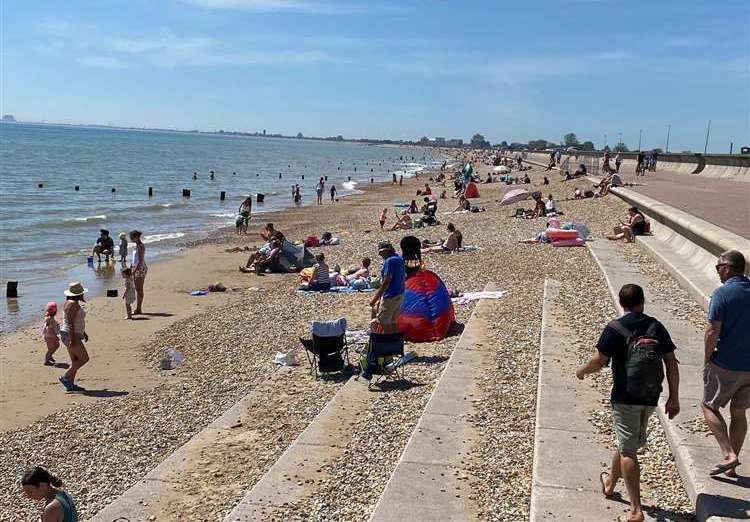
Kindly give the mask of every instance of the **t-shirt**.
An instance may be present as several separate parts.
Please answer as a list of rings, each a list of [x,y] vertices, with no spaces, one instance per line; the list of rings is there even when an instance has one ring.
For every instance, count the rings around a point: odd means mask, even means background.
[[[315,280],[313,281],[315,284],[322,285],[330,284],[329,267],[325,264],[316,263],[314,266],[314,270],[316,274]]]
[[[101,249],[106,251],[113,252],[114,248],[114,243],[111,237],[99,237],[96,242],[97,245],[100,245]]]
[[[395,254],[385,259],[381,272],[381,281],[384,281],[387,276],[391,276],[391,280],[389,284],[386,288],[383,294],[384,299],[398,296],[404,294],[405,268],[405,264],[403,258],[400,256]]]
[[[627,392],[627,375],[626,371],[627,349],[626,338],[608,325],[604,329],[597,344],[597,351],[611,358],[613,385],[611,392],[611,403],[656,406],[656,402],[651,404],[631,398]],[[619,319],[620,323],[636,336],[644,335],[651,324],[655,319],[645,314],[628,313]],[[654,337],[659,340],[663,355],[673,352],[676,348],[666,328],[659,321]]]
[[[721,326],[717,348],[711,358],[714,363],[726,369],[736,371],[750,371],[750,343],[748,339],[750,335],[750,279],[744,276],[733,276],[714,291],[711,297],[708,316],[708,321],[721,321]]]

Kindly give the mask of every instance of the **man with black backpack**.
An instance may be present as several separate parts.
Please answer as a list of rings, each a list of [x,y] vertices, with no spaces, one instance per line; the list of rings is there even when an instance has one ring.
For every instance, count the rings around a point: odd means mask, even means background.
[[[665,370],[670,393],[664,409],[671,420],[680,410],[678,395],[679,379],[678,362],[674,354],[675,346],[665,327],[657,320],[643,313],[644,305],[644,291],[639,285],[627,284],[619,292],[619,301],[626,314],[609,323],[604,329],[597,344],[597,353],[576,371],[577,378],[583,379],[585,375],[598,372],[612,360],[613,387],[611,393],[611,399],[617,447],[614,453],[610,473],[605,472],[600,475],[603,496],[611,497],[621,476],[624,480],[630,500],[631,510],[627,518],[630,522],[644,521],[640,499],[640,470],[636,451],[646,443],[648,421],[659,401]]]

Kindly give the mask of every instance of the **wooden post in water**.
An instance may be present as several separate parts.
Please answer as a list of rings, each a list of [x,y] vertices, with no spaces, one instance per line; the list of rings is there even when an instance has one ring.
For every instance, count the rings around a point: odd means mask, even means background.
[[[16,298],[18,297],[17,290],[18,282],[16,281],[7,281],[6,290],[6,298]]]

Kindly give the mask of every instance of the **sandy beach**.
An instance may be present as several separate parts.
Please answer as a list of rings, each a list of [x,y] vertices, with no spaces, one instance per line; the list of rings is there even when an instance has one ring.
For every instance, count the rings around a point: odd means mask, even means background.
[[[296,275],[246,275],[236,269],[249,255],[226,250],[261,244],[256,232],[269,220],[293,240],[329,231],[342,240],[339,246],[321,248],[330,265],[352,266],[368,255],[379,270],[376,242],[386,238],[397,243],[405,232],[381,232],[377,223],[378,210],[387,206],[393,224],[393,202],[409,202],[431,174],[423,173],[419,179],[404,180],[404,186],[372,185],[362,194],[341,199],[338,203],[292,209],[252,220],[249,235],[237,237],[232,229],[151,266],[146,283],[145,318],[126,322],[121,299],[95,298],[87,306],[91,362],[80,371],[79,383],[91,391],[87,394],[65,394],[57,379],[63,370],[42,366],[43,349],[37,325],[3,337],[0,349],[1,385],[4,391],[0,408],[0,520],[33,520],[37,507],[21,495],[16,476],[27,466],[40,463],[61,474],[77,501],[82,518],[90,517],[243,396],[255,392],[250,415],[237,430],[227,452],[209,453],[195,457],[194,472],[183,477],[185,495],[154,515],[159,520],[221,520],[342,385],[342,380],[313,380],[303,355],[301,366],[279,370],[271,363],[275,352],[297,347],[311,320],[347,316],[350,329],[365,329],[369,320],[368,295],[298,294]],[[419,238],[444,239],[446,223],[453,222],[463,233],[464,243],[480,247],[474,252],[428,255],[426,265],[441,276],[449,288],[475,292],[491,281],[508,293],[492,321],[491,335],[497,344],[496,364],[483,379],[481,413],[474,421],[483,438],[473,469],[482,519],[520,519],[528,517],[542,292],[545,277],[552,276],[561,281],[570,322],[579,326],[580,343],[572,348],[572,357],[582,361],[589,353],[602,324],[614,313],[600,272],[586,249],[518,244],[545,228],[544,219],[519,220],[510,217],[514,209],[531,203],[500,207],[496,201],[513,185],[480,184],[481,197],[472,203],[487,207],[487,212],[444,215],[458,204],[455,199],[440,200],[438,216],[443,225],[413,231]],[[271,518],[367,520],[457,339],[452,336],[440,342],[414,345],[420,357],[409,367],[412,385],[372,394],[350,444],[358,451],[345,453],[326,473],[328,478],[317,486],[321,496],[345,483],[349,486],[322,506],[312,498]],[[530,170],[534,188],[554,195],[566,217],[586,223],[598,241],[625,212],[626,205],[614,196],[568,202],[577,183],[560,183],[557,173],[550,174],[551,184],[541,188],[542,168]],[[644,459],[644,500],[683,517],[691,508],[670,455]],[[364,465],[358,457],[378,434],[391,442],[377,461]],[[167,348],[176,348],[186,356],[184,364],[173,371],[159,371],[159,362]],[[191,297],[189,291],[221,280],[228,292]],[[372,419],[397,406],[398,423],[372,423]],[[689,301],[674,284],[664,289],[676,302]],[[473,305],[457,306],[457,321],[466,322]],[[660,426],[654,425],[652,447],[659,447]],[[637,245],[620,246],[632,256],[638,256]],[[605,376],[591,381],[605,393]],[[484,180],[489,166],[475,164]],[[434,193],[443,189],[430,182]],[[57,361],[68,361],[62,351]]]

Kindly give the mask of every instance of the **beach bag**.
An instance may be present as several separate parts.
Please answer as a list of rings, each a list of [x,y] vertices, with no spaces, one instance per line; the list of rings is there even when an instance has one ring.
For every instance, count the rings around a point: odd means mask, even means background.
[[[309,235],[304,241],[304,246],[308,248],[311,247],[318,247],[320,244],[318,237],[314,235]]]
[[[629,396],[637,401],[652,404],[657,403],[662,390],[662,382],[664,378],[663,359],[661,342],[655,337],[659,322],[653,320],[646,331],[645,335],[635,336],[631,331],[624,327],[619,320],[614,320],[608,324],[612,328],[626,339],[627,348],[626,371],[626,390]]]
[[[644,217],[644,234],[651,234],[652,232],[652,228],[650,220]]]

